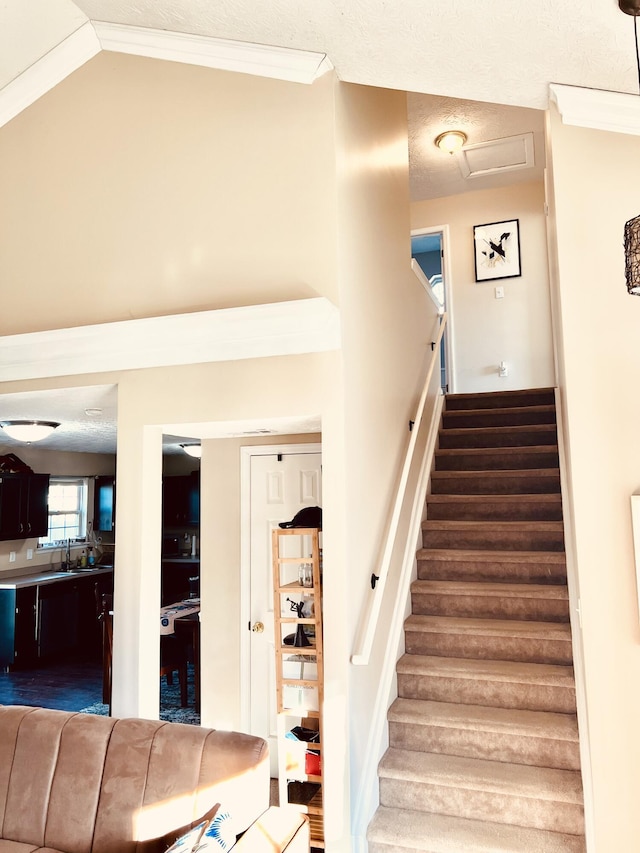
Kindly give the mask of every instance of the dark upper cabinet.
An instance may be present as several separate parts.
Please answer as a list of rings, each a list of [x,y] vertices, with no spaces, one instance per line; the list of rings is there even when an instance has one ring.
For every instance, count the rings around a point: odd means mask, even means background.
[[[0,540],[21,539],[46,536],[48,528],[48,500],[49,474],[24,474],[2,473],[0,477]]]
[[[94,520],[93,529],[97,532],[113,532],[115,525],[115,476],[96,476],[95,480],[94,495]]]
[[[198,526],[200,521],[200,477],[199,472],[195,472],[190,475],[184,476],[171,476],[163,478],[163,523],[165,528],[188,526]]]

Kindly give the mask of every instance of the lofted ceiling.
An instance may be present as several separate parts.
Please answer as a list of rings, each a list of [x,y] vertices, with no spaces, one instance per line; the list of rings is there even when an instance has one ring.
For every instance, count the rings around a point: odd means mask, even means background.
[[[633,94],[638,90],[632,18],[621,13],[615,0],[586,0],[577,7],[560,0],[409,0],[271,0],[258,4],[240,0],[69,0],[4,0],[0,4],[0,102],[9,103],[8,119],[30,103],[21,94],[21,84],[29,80],[36,98],[74,69],[72,63],[59,61],[69,44],[81,41],[83,52],[75,68],[103,48],[95,33],[103,23],[209,39],[225,39],[298,51],[310,51],[327,58],[341,81],[408,91],[411,191],[414,201],[524,181],[541,175],[544,156],[543,124],[550,82]],[[103,387],[0,396],[0,419],[24,417],[59,420],[69,425],[49,438],[51,449],[113,452],[115,445],[116,389]],[[470,146],[531,133],[536,162],[527,168],[463,178],[457,157],[441,153],[432,143],[436,135],[448,128],[464,129]],[[272,432],[315,431],[319,424],[311,422],[231,425],[236,435],[266,429]],[[101,419],[84,414],[86,408],[103,408]],[[51,68],[59,70],[57,80],[41,80]],[[0,436],[0,446],[16,452],[10,441]],[[175,450],[178,439],[167,439],[167,445]],[[225,431],[212,425],[212,435]]]

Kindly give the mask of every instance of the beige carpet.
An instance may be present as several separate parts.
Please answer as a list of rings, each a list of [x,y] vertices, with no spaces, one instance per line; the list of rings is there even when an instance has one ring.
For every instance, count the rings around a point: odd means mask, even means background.
[[[565,559],[554,394],[552,389],[492,394],[447,396],[423,525],[423,546],[417,555],[418,578],[411,587],[411,614],[405,622],[405,652],[397,666],[398,697],[388,712],[389,748],[379,766],[380,806],[367,832],[370,853],[584,853],[584,822]]]

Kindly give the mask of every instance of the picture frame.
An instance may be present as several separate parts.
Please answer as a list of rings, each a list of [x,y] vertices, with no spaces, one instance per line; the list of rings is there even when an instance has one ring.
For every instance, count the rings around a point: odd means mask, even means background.
[[[519,235],[519,219],[501,221],[473,226],[474,240],[475,281],[479,282],[517,277],[521,276],[520,240]]]

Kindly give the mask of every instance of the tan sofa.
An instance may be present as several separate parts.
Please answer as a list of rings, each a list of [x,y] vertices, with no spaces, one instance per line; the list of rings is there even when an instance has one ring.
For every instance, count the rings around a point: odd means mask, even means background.
[[[0,706],[0,853],[162,853],[178,835],[218,804],[231,815],[235,834],[240,835],[235,851],[305,853],[310,849],[308,823],[304,817],[285,810],[269,809],[269,772],[268,749],[265,741],[249,735],[155,721],[111,718],[20,706]]]

